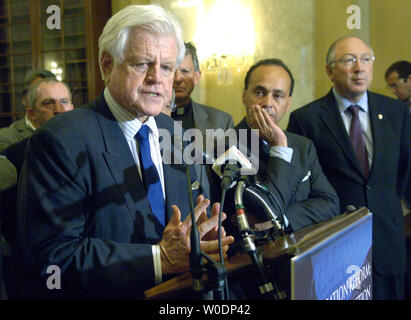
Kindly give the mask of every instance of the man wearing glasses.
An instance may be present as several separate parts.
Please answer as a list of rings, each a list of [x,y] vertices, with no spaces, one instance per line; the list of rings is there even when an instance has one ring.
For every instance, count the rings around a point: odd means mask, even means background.
[[[387,70],[385,74],[385,79],[387,84],[386,88],[392,92],[399,99],[406,103],[411,113],[411,63],[405,60],[393,63]]]
[[[347,36],[337,40],[331,45],[326,58],[326,71],[334,86],[328,94],[291,113],[287,130],[307,137],[314,142],[323,171],[339,196],[341,209],[351,204],[357,207],[367,207],[373,214],[373,299],[404,299],[405,248],[404,223],[400,200],[403,194],[408,178],[410,166],[410,145],[409,138],[411,133],[410,116],[405,105],[400,101],[368,91],[373,76],[374,52],[362,39],[352,36]]]

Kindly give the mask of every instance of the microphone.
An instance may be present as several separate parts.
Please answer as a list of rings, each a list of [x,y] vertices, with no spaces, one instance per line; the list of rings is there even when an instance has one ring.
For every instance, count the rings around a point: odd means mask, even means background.
[[[346,208],[346,210],[348,214],[353,212],[357,210],[357,208],[353,205],[349,204],[351,205],[347,205]]]
[[[221,186],[223,190],[227,190],[235,184],[237,178],[241,175],[252,175],[256,174],[256,170],[252,166],[251,162],[239,151],[237,147],[233,145],[215,160],[212,167],[213,171],[222,179]]]

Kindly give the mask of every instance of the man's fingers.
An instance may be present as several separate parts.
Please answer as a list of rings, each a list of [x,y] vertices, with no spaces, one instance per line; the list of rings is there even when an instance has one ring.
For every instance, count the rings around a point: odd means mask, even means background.
[[[207,253],[217,252],[218,248],[219,248],[218,239],[214,240],[201,242],[201,247],[204,252]],[[227,246],[233,243],[234,243],[234,237],[231,236],[223,237],[221,242],[223,247]]]
[[[170,220],[168,224],[169,225],[173,226],[177,226],[181,223],[180,218],[181,220],[181,214],[180,209],[175,205],[173,205],[171,206],[172,210],[172,215]]]
[[[210,202],[208,199],[203,198],[203,200],[198,203],[194,210],[195,211],[196,223],[198,219],[202,214],[204,212],[205,212]],[[191,220],[192,222],[191,214],[189,214],[186,218],[182,224],[182,227],[186,230],[191,227]]]
[[[214,228],[218,227],[218,215],[212,215],[211,218],[201,224],[198,225],[198,227],[200,239],[210,231]],[[222,216],[222,220],[223,222],[226,218],[227,217],[225,213],[223,211]]]

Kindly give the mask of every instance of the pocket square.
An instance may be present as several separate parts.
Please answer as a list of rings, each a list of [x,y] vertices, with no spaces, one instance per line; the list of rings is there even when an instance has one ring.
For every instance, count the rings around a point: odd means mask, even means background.
[[[311,175],[311,171],[308,171],[306,175],[301,181],[302,182],[306,182],[304,181],[308,180]]]
[[[191,186],[191,189],[194,190],[198,190],[200,186],[199,180],[198,182],[197,180],[193,182]]]

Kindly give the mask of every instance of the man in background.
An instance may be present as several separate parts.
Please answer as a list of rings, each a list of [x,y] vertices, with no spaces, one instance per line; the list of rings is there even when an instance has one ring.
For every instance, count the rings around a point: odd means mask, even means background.
[[[1,168],[6,170],[0,172],[0,179],[6,179],[9,183],[11,187],[1,193],[0,211],[2,223],[2,235],[4,236],[3,247],[5,252],[3,272],[6,291],[9,299],[32,299],[34,295],[30,281],[19,259],[21,252],[17,246],[16,240],[17,232],[17,185],[12,185],[12,181],[18,182],[11,174],[12,169],[16,171],[16,177],[18,178],[22,168],[25,157],[26,146],[30,137],[28,137],[20,141],[12,144],[2,151],[0,154],[5,157],[10,161],[13,168]],[[30,118],[36,130],[53,117],[61,113],[73,110],[73,106],[71,102],[71,92],[67,84],[54,78],[49,77],[36,82],[31,86],[27,95],[27,114]]]
[[[206,129],[221,129],[225,132],[228,129],[233,127],[233,120],[231,115],[225,112],[212,107],[200,104],[196,102],[191,98],[191,94],[200,81],[201,73],[195,46],[191,43],[185,43],[186,50],[184,59],[178,68],[175,73],[173,87],[175,94],[175,107],[171,115],[174,120],[180,122],[184,130],[188,130],[193,128],[200,130],[203,138],[203,146],[207,140],[212,141],[214,137],[206,134]],[[214,199],[217,195],[213,193],[213,189],[210,168],[207,166],[195,165],[196,171],[200,183],[201,192],[205,197]]]
[[[407,61],[403,60],[394,63],[387,69],[385,74],[385,78],[387,85],[387,89],[391,90],[391,92],[397,96],[397,98],[407,104],[407,105],[411,113],[411,63]]]
[[[317,149],[320,163],[326,176],[337,192],[340,200],[340,207],[344,209],[350,204],[358,208],[367,207],[373,214],[372,233],[373,299],[402,299],[404,294],[405,249],[404,222],[400,201],[408,179],[410,167],[410,138],[411,134],[410,115],[405,105],[400,101],[368,91],[373,75],[373,64],[375,59],[373,51],[362,39],[354,36],[346,36],[335,41],[329,48],[326,59],[326,71],[334,86],[327,95],[300,108],[291,113],[287,130],[305,136],[313,141]]]
[[[0,129],[0,151],[4,150],[8,146],[12,144],[22,140],[32,135],[33,132],[36,128],[35,120],[32,117],[34,113],[26,113],[25,117],[12,123],[9,127],[3,128]],[[55,78],[55,76],[52,72],[45,70],[35,70],[27,73],[24,80],[22,103],[26,111],[28,106],[28,94],[30,86],[45,78]]]

